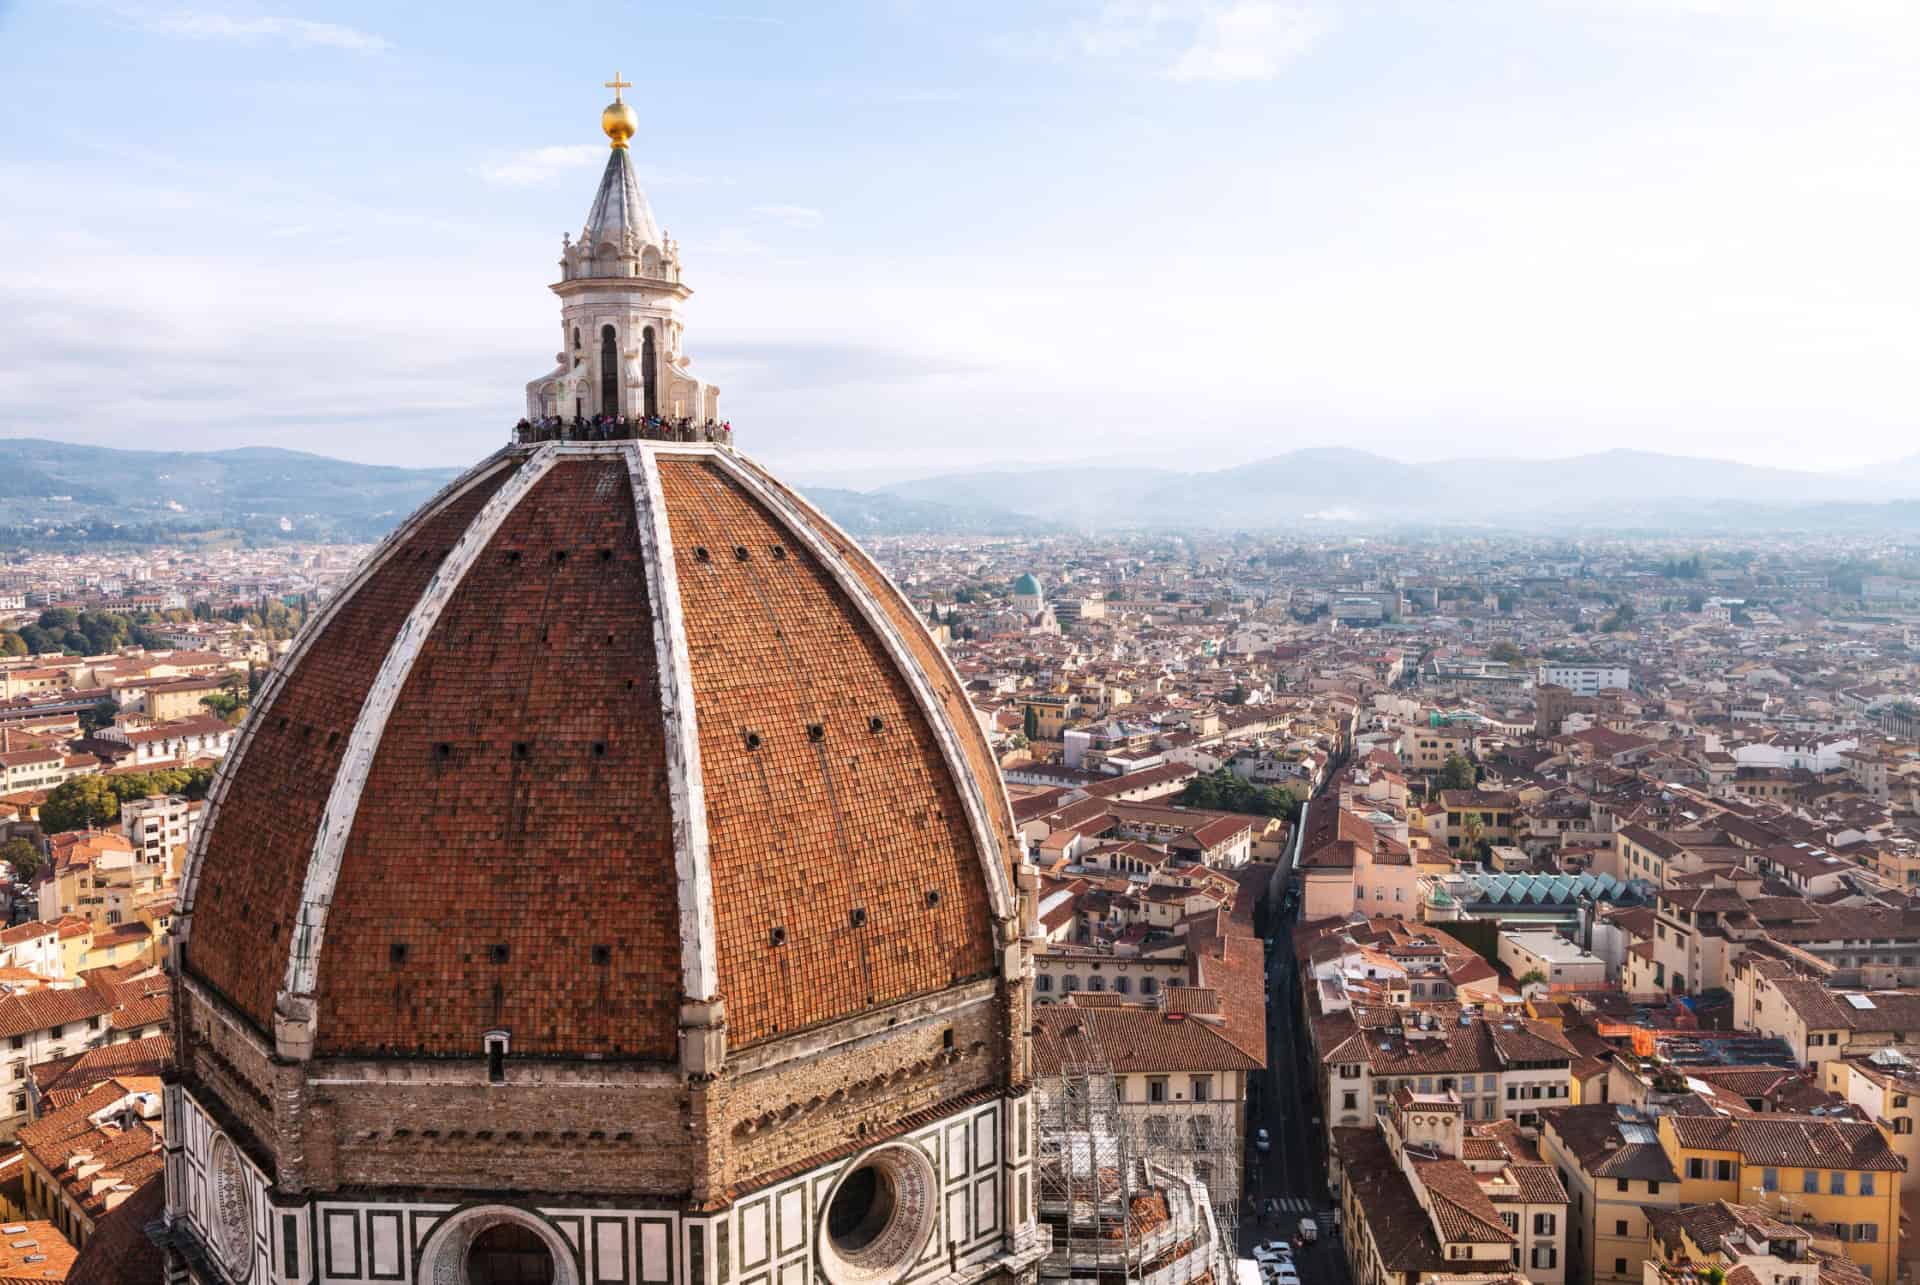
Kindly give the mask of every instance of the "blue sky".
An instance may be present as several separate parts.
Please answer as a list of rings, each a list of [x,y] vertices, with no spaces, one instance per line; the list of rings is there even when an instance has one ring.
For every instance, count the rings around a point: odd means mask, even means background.
[[[751,450],[800,480],[857,482],[1019,461],[1085,460],[1211,468],[1303,446],[1347,444],[1406,458],[1561,454],[1619,446],[1852,469],[1920,450],[1920,159],[1920,6],[1905,0],[1043,0],[1026,3],[656,4],[0,3],[0,433],[186,449],[269,444],[402,464],[458,464],[493,448],[551,354],[558,238],[579,227],[606,151],[596,120],[617,67],[643,120],[633,157],[660,220],[680,242],[692,286],[687,345]]]

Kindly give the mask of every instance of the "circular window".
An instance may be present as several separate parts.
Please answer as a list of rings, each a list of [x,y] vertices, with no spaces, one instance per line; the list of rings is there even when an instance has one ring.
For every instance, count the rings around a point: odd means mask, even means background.
[[[214,1229],[219,1254],[231,1278],[244,1283],[250,1276],[253,1265],[251,1238],[252,1216],[252,1198],[245,1167],[237,1147],[223,1133],[214,1142],[211,1159]]]
[[[898,1279],[913,1265],[931,1232],[935,1213],[934,1196],[935,1176],[929,1159],[915,1147],[892,1143],[858,1158],[843,1172],[826,1204],[820,1235],[820,1261],[827,1277],[838,1285],[861,1285],[883,1279]]]
[[[556,1277],[554,1260],[542,1238],[531,1228],[518,1223],[502,1222],[487,1227],[475,1237],[466,1254],[466,1279],[469,1285],[554,1285]]]
[[[867,1165],[856,1170],[845,1179],[836,1191],[828,1213],[829,1240],[841,1253],[856,1253],[869,1247],[885,1229],[892,1218],[895,1205],[895,1189],[892,1179],[877,1166]]]

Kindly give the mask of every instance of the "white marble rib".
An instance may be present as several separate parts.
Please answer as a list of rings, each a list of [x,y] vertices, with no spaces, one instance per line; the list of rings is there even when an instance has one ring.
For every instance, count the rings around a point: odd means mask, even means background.
[[[686,999],[705,1002],[718,996],[710,851],[696,709],[684,612],[679,592],[671,533],[654,452],[647,444],[632,444],[625,453],[632,481],[640,541],[648,583],[667,756],[667,775],[673,813],[683,988]]]
[[[305,877],[277,1013],[289,997],[309,997],[315,988],[327,914],[362,793],[391,712],[422,647],[457,588],[519,502],[547,475],[560,455],[544,447],[536,451],[513,477],[498,489],[453,546],[395,636],[358,715],[318,828]]]
[[[1010,919],[1014,913],[1014,901],[978,782],[969,768],[953,727],[931,684],[889,617],[857,574],[815,530],[810,516],[777,490],[767,484],[729,452],[713,456],[723,471],[777,516],[849,595],[906,680],[933,730],[951,776],[955,779],[987,882],[990,907],[996,919]]]

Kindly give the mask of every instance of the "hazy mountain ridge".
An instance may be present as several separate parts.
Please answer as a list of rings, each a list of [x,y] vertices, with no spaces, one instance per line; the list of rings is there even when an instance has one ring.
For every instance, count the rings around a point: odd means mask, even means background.
[[[1192,527],[1241,529],[1442,526],[1681,531],[1788,529],[1865,532],[1920,529],[1920,455],[1867,474],[1821,474],[1619,449],[1556,460],[1466,459],[1414,465],[1355,448],[1318,446],[1204,472],[1091,465],[1012,468],[918,479],[869,491],[817,486],[806,492],[835,521],[854,534],[1041,535],[1067,530]],[[53,523],[67,530],[118,526],[133,540],[219,530],[265,540],[371,540],[380,537],[458,474],[457,469],[413,469],[353,463],[309,453],[260,447],[208,452],[124,450],[35,439],[0,439],[0,532],[28,543]]]
[[[360,464],[297,451],[260,447],[204,452],[130,450],[19,438],[0,440],[0,526],[15,539],[31,541],[36,528],[125,528],[130,539],[160,538],[171,532],[231,531],[259,539],[316,540],[374,540],[383,535],[463,471],[450,468],[414,469]],[[1061,529],[1054,523],[992,505],[959,505],[897,495],[819,488],[807,493],[837,524],[854,534],[1041,534]]]
[[[1351,447],[1306,448],[1219,470],[1185,473],[1169,470],[1054,467],[1018,474],[1003,471],[946,475],[883,488],[894,493],[942,496],[951,503],[994,505],[1083,529],[1180,526],[1253,529],[1340,522],[1374,525],[1434,521],[1471,525],[1708,527],[1792,524],[1796,516],[1814,525],[1869,529],[1914,526],[1912,507],[1899,502],[1920,500],[1920,455],[1867,474],[1825,474],[1623,449],[1548,460],[1467,458],[1414,465]]]
[[[316,540],[364,540],[377,538],[460,473],[458,469],[412,469],[358,464],[304,452],[259,447],[207,452],[130,450],[25,438],[0,439],[0,526],[17,527],[52,524],[67,528],[114,525],[157,532],[227,529],[255,536]]]
[[[801,492],[839,526],[853,535],[916,534],[959,535],[1032,535],[1057,533],[1064,529],[1060,524],[990,506],[954,505],[884,493],[808,487]]]

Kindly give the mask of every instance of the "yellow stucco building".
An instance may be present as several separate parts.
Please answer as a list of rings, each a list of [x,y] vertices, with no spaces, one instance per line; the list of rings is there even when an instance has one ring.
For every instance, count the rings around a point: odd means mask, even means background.
[[[1894,1280],[1899,1236],[1899,1192],[1904,1163],[1877,1126],[1870,1123],[1769,1113],[1751,1118],[1664,1115],[1658,1119],[1659,1141],[1679,1179],[1681,1206],[1720,1200],[1754,1206],[1777,1218],[1839,1242],[1846,1255],[1880,1283]]]

